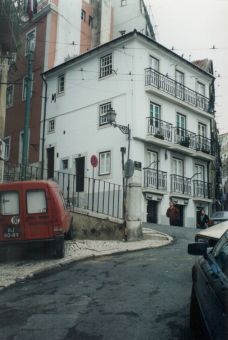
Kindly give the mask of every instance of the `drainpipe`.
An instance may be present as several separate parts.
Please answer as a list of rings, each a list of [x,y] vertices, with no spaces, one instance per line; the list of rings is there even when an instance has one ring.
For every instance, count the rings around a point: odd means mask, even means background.
[[[47,82],[44,75],[42,73],[42,79],[45,85],[45,89],[44,104],[43,124],[42,137],[42,141],[41,158],[41,179],[43,179],[44,173],[44,149],[45,137],[46,119],[47,101]]]

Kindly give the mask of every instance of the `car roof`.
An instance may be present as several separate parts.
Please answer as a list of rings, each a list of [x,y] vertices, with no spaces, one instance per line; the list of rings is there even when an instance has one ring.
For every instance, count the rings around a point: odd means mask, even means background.
[[[214,226],[210,227],[206,229],[204,229],[196,234],[198,236],[205,236],[209,238],[218,239],[222,236],[225,231],[228,230],[228,221],[224,221],[224,222],[217,224]]]

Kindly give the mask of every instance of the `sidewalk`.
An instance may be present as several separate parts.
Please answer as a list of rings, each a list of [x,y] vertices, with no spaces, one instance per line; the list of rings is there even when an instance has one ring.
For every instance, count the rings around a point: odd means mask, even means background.
[[[0,262],[0,290],[17,282],[23,281],[27,278],[30,278],[43,272],[51,270],[55,268],[59,268],[67,264],[69,264],[75,261],[86,259],[94,257],[139,250],[144,249],[160,247],[168,244],[172,242],[172,237],[166,234],[147,228],[143,228],[143,239],[139,241],[126,242],[116,241],[79,240],[66,241],[66,248],[65,257],[62,259],[54,259],[50,258],[38,260],[32,259],[17,261]]]

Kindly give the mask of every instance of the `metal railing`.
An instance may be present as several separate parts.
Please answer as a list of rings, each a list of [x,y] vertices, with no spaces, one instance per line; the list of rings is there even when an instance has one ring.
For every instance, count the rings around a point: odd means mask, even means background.
[[[196,149],[197,151],[201,151],[205,153],[212,154],[212,150],[211,139],[204,137],[200,135],[197,135],[195,140],[196,144]]]
[[[196,134],[190,131],[180,127],[175,127],[174,130],[174,143],[176,143],[186,147],[189,147],[195,149],[195,142]]]
[[[145,86],[151,85],[161,90],[162,91],[167,93],[193,106],[197,107],[206,112],[209,112],[209,98],[202,95],[169,77],[151,68],[145,68]]]
[[[212,188],[211,183],[206,182],[199,180],[193,180],[193,196],[197,197],[206,198],[211,198],[212,196]]]
[[[154,135],[152,136],[169,141],[172,141],[172,124],[157,118],[153,117],[147,117],[147,122],[148,130],[147,128],[148,134]]]
[[[190,196],[191,194],[191,179],[186,177],[173,174],[171,176],[170,174],[171,182],[171,192],[176,193],[184,194]]]
[[[159,170],[147,168],[144,168],[144,187],[152,188],[160,190],[167,190],[167,173]]]
[[[81,208],[93,211],[99,213],[118,218],[123,218],[123,189],[122,185],[116,184],[98,179],[94,179],[89,177],[84,177],[83,181],[79,180],[76,175],[58,171],[54,171],[52,178],[48,178],[48,172],[45,168],[44,172],[43,179],[50,179],[57,182],[62,192],[67,205],[72,211],[75,208]],[[41,179],[41,168],[34,166],[29,166],[25,167],[21,165],[14,165],[14,166],[5,164],[4,171],[4,182],[13,181],[19,181],[26,180]]]

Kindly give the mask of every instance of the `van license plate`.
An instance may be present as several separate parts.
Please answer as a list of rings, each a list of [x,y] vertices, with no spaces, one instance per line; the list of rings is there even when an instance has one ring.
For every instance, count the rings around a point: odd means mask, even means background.
[[[16,227],[7,227],[4,231],[4,238],[8,239],[11,238],[19,238],[20,236],[20,229]]]

